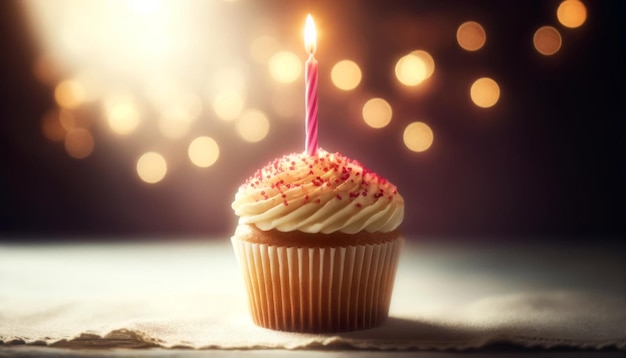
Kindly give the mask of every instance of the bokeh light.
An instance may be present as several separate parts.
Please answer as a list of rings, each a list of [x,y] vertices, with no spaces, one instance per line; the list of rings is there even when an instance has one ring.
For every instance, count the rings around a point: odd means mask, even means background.
[[[566,0],[561,3],[557,9],[557,18],[560,23],[564,26],[570,28],[576,28],[581,26],[586,21],[587,15],[587,11],[585,5],[581,1],[577,0]]]
[[[272,78],[281,83],[291,83],[298,79],[302,71],[302,60],[292,52],[286,51],[281,51],[271,56],[269,63],[269,67]]]
[[[192,123],[199,117],[202,112],[202,101],[198,95],[188,91],[181,91],[172,96],[169,100],[161,104],[159,123],[159,128],[161,132],[166,138],[175,139],[181,138],[187,133],[190,128]]]
[[[341,60],[334,65],[331,71],[331,79],[334,85],[338,88],[342,90],[347,91],[351,90],[357,87],[361,81],[362,77],[362,73],[360,68],[356,62],[349,60]]]
[[[134,100],[130,95],[123,93],[116,93],[105,98],[104,103],[105,116],[110,128],[114,133],[122,135],[132,133],[139,124],[140,116],[139,110],[137,107]]]
[[[213,138],[206,136],[202,136],[193,140],[190,144],[188,150],[188,154],[190,159],[193,164],[199,167],[204,168],[208,167],[212,165],[218,160],[220,152],[219,147],[217,143]]]
[[[257,63],[264,64],[268,63],[270,59],[273,55],[279,51],[280,47],[280,43],[276,39],[272,37],[267,35],[263,35],[253,40],[250,46],[250,54],[253,60],[255,60]]]
[[[246,88],[246,77],[241,68],[237,67],[225,67],[217,70],[212,77],[213,86],[218,92],[226,90],[238,91],[239,93],[243,94]]]
[[[136,167],[137,173],[140,179],[144,182],[152,184],[160,182],[165,176],[167,172],[167,165],[166,161],[163,156],[155,152],[147,152],[140,157],[137,162]]]
[[[103,80],[94,70],[83,69],[74,77],[74,81],[81,87],[83,99],[84,102],[91,102],[97,100],[101,96],[104,89]]]
[[[457,30],[456,37],[459,46],[465,50],[470,51],[476,51],[483,47],[486,41],[486,34],[484,28],[479,23],[472,21],[467,21],[460,25]]]
[[[65,138],[67,132],[60,120],[60,116],[59,109],[54,108],[46,112],[42,118],[41,123],[41,129],[43,134],[48,140],[55,141],[63,141]]]
[[[533,43],[536,50],[540,53],[547,56],[555,54],[561,48],[562,40],[561,36],[557,29],[551,26],[543,26],[536,31],[533,38]]]
[[[32,71],[35,78],[42,83],[46,84],[51,85],[55,84],[61,76],[60,71],[58,67],[53,60],[49,56],[45,55],[39,55],[36,59],[33,65]]]
[[[81,105],[85,99],[85,95],[83,87],[76,81],[72,80],[64,80],[56,86],[54,92],[54,96],[55,100],[60,107],[67,108],[75,108]]]
[[[77,120],[75,116],[70,110],[65,109],[61,109],[58,111],[58,115],[59,121],[63,128],[67,131],[74,130],[77,126]]]
[[[392,118],[392,109],[389,103],[385,100],[381,98],[372,98],[365,103],[362,110],[363,119],[367,125],[373,128],[383,128],[389,124]]]
[[[79,128],[68,131],[65,137],[64,145],[67,153],[71,157],[78,159],[82,159],[88,157],[92,152],[94,148],[94,140],[92,135],[87,129]]]
[[[425,79],[426,79],[430,78],[433,74],[435,70],[435,63],[433,57],[427,51],[421,50],[416,50],[411,52],[412,55],[416,56],[421,60],[424,65],[426,70],[426,74]]]
[[[407,86],[416,86],[423,82],[427,77],[427,70],[424,61],[419,57],[413,54],[409,54],[400,58],[397,62],[395,68],[395,75],[399,82]]]
[[[295,91],[290,88],[284,87],[278,87],[273,89],[270,100],[271,108],[276,116],[282,119],[297,120],[302,119],[305,110],[304,97],[303,92]]]
[[[293,89],[283,86],[277,86],[272,91],[270,99],[270,103],[273,113],[280,119],[295,121],[299,121],[303,119],[305,109],[304,100],[304,92],[294,91]]]
[[[405,127],[403,134],[403,141],[406,147],[410,150],[416,152],[422,152],[427,150],[431,147],[434,140],[433,130],[424,122],[413,122]]]
[[[261,111],[254,109],[248,109],[236,120],[236,129],[238,134],[247,142],[258,142],[265,138],[269,132],[270,123],[266,115]]]
[[[427,79],[431,77],[435,70],[435,63],[433,57],[427,52],[423,50],[414,50],[409,54],[404,56],[397,61],[395,68],[395,74],[398,81],[407,86],[417,86]]]
[[[499,86],[496,81],[492,79],[487,77],[477,79],[471,86],[470,91],[470,96],[473,103],[479,107],[484,108],[488,108],[494,106],[498,101],[500,97],[500,90]]]
[[[42,0],[31,0],[41,6],[40,15],[52,20],[57,15],[69,16],[61,32],[52,21],[42,27],[55,33],[56,38],[45,32],[42,36],[53,40],[41,52],[33,71],[39,80],[54,87],[54,98],[59,107],[42,118],[41,129],[45,137],[53,141],[81,142],[70,137],[90,136],[93,150],[93,138],[87,126],[78,122],[89,109],[85,104],[95,100],[103,109],[102,116],[114,134],[127,135],[142,130],[130,139],[140,142],[150,137],[144,134],[156,128],[167,139],[179,139],[189,135],[195,122],[204,113],[211,124],[227,128],[247,142],[255,143],[267,138],[272,123],[264,112],[249,107],[270,108],[272,118],[302,119],[304,112],[304,88],[290,85],[302,78],[304,59],[299,53],[301,46],[286,42],[282,44],[275,23],[241,37],[252,41],[235,45],[231,38],[211,32],[200,50],[194,37],[208,22],[205,16],[191,16],[192,8],[159,1],[154,2],[144,1],[87,6],[76,0],[67,0],[62,11],[48,5]],[[393,67],[396,78],[403,86],[418,87],[435,73],[435,61],[429,52],[421,49],[405,53],[394,63],[380,64]],[[364,73],[361,66],[353,60],[336,56],[337,62],[327,64],[332,85],[342,91],[354,90],[363,85]],[[394,115],[391,105],[386,99],[366,97],[351,110],[362,110],[363,121],[371,128],[383,128],[389,125]],[[172,144],[185,146],[190,160],[196,166],[209,167],[219,159],[220,148],[212,137],[200,137]],[[456,42],[465,51],[476,51],[485,47],[486,31],[482,24],[475,21],[465,21],[456,30]],[[500,87],[494,80],[484,77],[471,84],[470,95],[472,103],[481,108],[493,107],[500,100]],[[432,143],[432,130],[422,122],[414,122],[404,129],[404,143],[412,151],[426,151]],[[567,27],[579,26],[586,21],[586,7],[578,0],[560,0],[557,15],[559,22]],[[536,50],[543,54],[553,54],[561,48],[561,36],[554,27],[544,26],[535,33],[533,40]],[[77,13],[96,14],[106,8],[106,16],[94,19],[98,26],[90,27],[86,17],[77,17]],[[140,33],[125,34],[126,30],[134,28],[137,19],[145,23]],[[193,26],[173,26],[172,20],[188,19],[194,22]],[[94,43],[85,43],[77,30],[83,28]],[[210,29],[227,29],[229,22],[211,24]],[[113,34],[101,33],[102,29],[112,29]],[[218,18],[217,12],[206,16]],[[443,48],[437,48],[438,53],[444,54]],[[120,56],[107,56],[111,52]]]
[[[244,107],[244,100],[242,96],[239,91],[231,89],[232,90],[224,90],[217,93],[213,101],[213,109],[216,114],[219,118],[223,120],[230,121],[236,119],[241,113]]]
[[[191,123],[183,118],[174,116],[169,116],[166,114],[161,114],[158,122],[158,126],[159,130],[164,137],[170,139],[178,139],[183,137],[190,131]]]
[[[193,3],[173,1],[92,1],[66,0],[54,3],[44,0],[29,0],[25,2],[44,45],[47,54],[65,64],[82,68],[87,66],[105,74],[105,78],[112,74],[131,82],[168,70],[177,74],[193,73],[200,68],[199,62],[178,62],[181,54],[185,57],[193,57],[203,60],[224,52],[229,43],[220,38],[224,30],[228,30],[228,25],[215,10],[215,2],[198,1]],[[202,33],[204,42],[199,48],[195,33]]]

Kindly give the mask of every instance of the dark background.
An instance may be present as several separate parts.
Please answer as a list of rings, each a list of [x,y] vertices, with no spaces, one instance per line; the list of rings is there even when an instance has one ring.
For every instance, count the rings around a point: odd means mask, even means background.
[[[324,1],[314,2],[277,1],[239,2],[244,20],[265,15],[282,30],[299,38],[305,13],[312,12],[323,35],[319,42],[320,82],[320,145],[330,151],[340,151],[387,177],[398,186],[407,203],[403,232],[412,237],[561,241],[620,240],[626,232],[624,183],[626,178],[624,69],[625,1],[584,1],[588,11],[587,21],[579,29],[566,29],[558,24],[555,14],[559,1]],[[228,236],[237,222],[229,206],[237,187],[253,170],[280,154],[302,150],[304,128],[300,120],[273,126],[268,138],[254,145],[231,139],[225,127],[212,127],[213,133],[222,139],[220,160],[207,171],[182,165],[158,184],[148,185],[137,179],[134,153],[126,153],[123,139],[112,139],[96,127],[94,153],[82,160],[71,159],[59,144],[44,139],[40,127],[41,116],[54,105],[51,87],[35,80],[32,67],[39,52],[34,33],[30,30],[19,1],[0,1],[0,240],[113,239],[117,240]],[[432,53],[436,63],[435,77],[427,94],[415,96],[399,90],[392,73],[396,59],[419,47]],[[328,76],[331,64],[343,58],[358,58],[364,74],[358,96],[334,90]],[[386,97],[395,109],[392,124],[378,131],[364,126],[358,114],[365,95]],[[409,152],[401,142],[402,130],[408,122],[419,119],[429,123],[435,134],[434,146],[424,153]],[[489,109],[479,109],[471,103],[467,94],[471,81],[484,75],[497,80],[503,92],[497,105]],[[455,43],[456,28],[467,19],[480,22],[487,32],[487,45],[475,54],[464,51]],[[548,57],[537,54],[532,45],[533,32],[542,25],[556,26],[564,40],[559,53]],[[288,49],[300,54],[301,44]],[[212,121],[211,114],[205,111],[203,120]],[[226,9],[231,16],[240,10]]]

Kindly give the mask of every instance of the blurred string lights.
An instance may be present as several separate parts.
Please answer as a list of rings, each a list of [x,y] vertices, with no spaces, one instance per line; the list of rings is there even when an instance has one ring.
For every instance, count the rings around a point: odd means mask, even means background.
[[[145,183],[158,183],[167,176],[169,162],[178,161],[179,156],[160,152],[163,138],[179,143],[190,164],[202,168],[209,168],[220,159],[220,137],[193,134],[199,118],[209,118],[231,126],[241,140],[250,143],[262,142],[271,130],[274,119],[301,119],[303,112],[303,62],[305,58],[285,48],[275,36],[259,31],[251,35],[246,56],[234,53],[228,36],[220,36],[216,28],[225,33],[229,25],[227,18],[214,11],[219,1],[115,0],[98,1],[66,0],[26,0],[25,4],[40,37],[43,53],[34,65],[34,76],[52,87],[56,106],[43,115],[40,125],[44,136],[52,141],[62,142],[68,155],[77,159],[87,158],[99,146],[92,133],[102,126],[113,134],[138,143],[135,155],[137,176]],[[436,61],[426,49],[414,49],[399,58],[393,67],[396,81],[407,88],[423,87],[435,73]],[[330,82],[341,91],[357,91],[367,74],[355,59],[344,58],[330,66]],[[394,111],[388,98],[363,98],[362,111],[363,124],[374,129],[385,128],[396,117],[405,115]],[[469,84],[468,99],[478,108],[487,109],[497,104],[502,92],[497,81],[483,76]],[[407,149],[414,152],[425,152],[433,145],[434,135],[426,120],[416,120],[403,127],[402,140]],[[478,22],[470,19],[457,27],[456,42],[460,48],[470,53],[481,50],[488,42],[486,29]],[[265,71],[276,84],[271,89],[268,112],[254,107],[250,98],[250,73]],[[555,26],[545,25],[536,30],[532,39],[533,48],[542,55],[549,56],[559,52],[563,39]],[[556,10],[556,20],[567,29],[580,27],[586,20],[586,8],[580,0],[564,0]],[[197,44],[197,32],[216,35]]]

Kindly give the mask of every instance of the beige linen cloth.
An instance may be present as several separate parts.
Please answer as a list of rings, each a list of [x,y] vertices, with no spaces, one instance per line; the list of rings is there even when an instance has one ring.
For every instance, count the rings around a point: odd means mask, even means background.
[[[401,256],[389,318],[384,325],[370,330],[324,335],[277,332],[253,326],[249,317],[244,287],[230,243],[226,238],[215,241],[117,244],[82,244],[28,245],[0,244],[0,341],[6,345],[23,343],[67,347],[173,347],[243,349],[279,348],[292,349],[329,347],[371,349],[466,349],[501,343],[525,347],[626,348],[626,271],[622,251],[610,248],[525,246],[453,244],[425,244],[407,240]]]

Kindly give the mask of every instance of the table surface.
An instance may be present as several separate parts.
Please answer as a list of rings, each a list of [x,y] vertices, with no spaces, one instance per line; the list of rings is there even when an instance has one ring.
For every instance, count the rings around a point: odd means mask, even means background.
[[[440,243],[431,241],[407,240],[401,257],[390,314],[392,326],[405,317],[419,317],[426,320],[448,317],[440,313],[455,307],[471,307],[474,311],[489,298],[497,297],[509,300],[517,295],[551,295],[569,293],[615,298],[626,303],[626,263],[622,245],[565,245],[503,242],[477,243],[469,241]],[[28,244],[0,243],[0,303],[31,302],[61,302],[70,296],[72,302],[112,298],[121,302],[168,294],[175,299],[201,293],[205,297],[232,295],[235,305],[241,305],[245,312],[245,296],[232,251],[226,239],[158,242]],[[125,356],[129,351],[115,349],[83,351],[80,346],[51,348],[15,344],[20,340],[0,345],[0,356],[57,355]],[[559,347],[555,350],[529,349],[514,344],[501,349],[493,345],[470,351],[469,355],[479,356],[490,355],[495,349],[504,354],[513,355],[524,352],[554,356],[574,353],[578,356],[619,355],[625,353],[614,346],[599,352],[586,349],[581,350]],[[248,355],[298,354],[305,357],[342,355],[379,356],[390,352],[347,350],[332,346],[322,351],[313,350],[246,350]],[[199,355],[206,351],[157,349],[135,350],[134,355]],[[451,352],[394,352],[396,356],[410,355],[439,356],[455,355]],[[494,323],[474,317],[476,312],[465,309],[466,318],[476,319],[473,324]],[[238,351],[208,351],[229,357]],[[0,321],[12,317],[0,308]],[[626,332],[616,332],[617,337],[626,341]],[[0,323],[0,337],[5,333]],[[236,322],[244,326],[249,322]]]
[[[269,358],[275,357],[317,358],[349,357],[360,358],[380,358],[384,357],[403,358],[415,357],[420,358],[493,358],[497,357],[510,358],[516,357],[549,358],[613,358],[624,357],[624,351],[532,351],[516,349],[495,349],[466,352],[447,351],[443,352],[435,351],[380,351],[348,350],[205,350],[165,349],[130,350],[126,349],[100,350],[70,349],[26,346],[18,347],[0,347],[0,357],[23,358],[37,356],[49,358],[75,358],[79,357],[98,358],[110,357],[115,358],[132,356],[133,357],[176,357],[181,358],[218,357],[222,358],[253,357]]]

